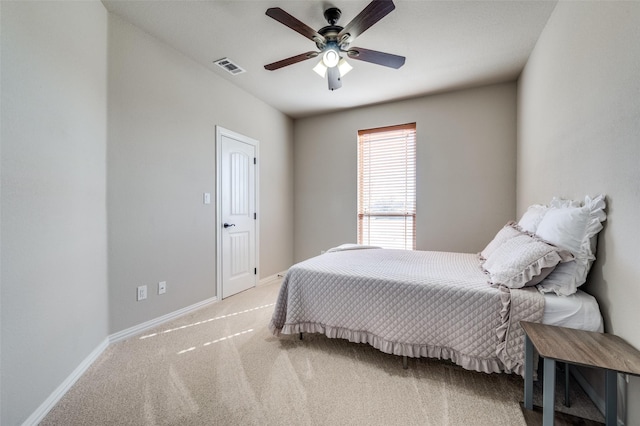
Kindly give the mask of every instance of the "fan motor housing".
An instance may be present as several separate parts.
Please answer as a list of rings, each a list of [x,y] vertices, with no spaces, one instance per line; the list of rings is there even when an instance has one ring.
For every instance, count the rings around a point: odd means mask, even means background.
[[[325,18],[328,22],[330,26],[334,26],[337,23],[341,16],[341,10],[335,7],[333,7],[325,10],[324,15]]]
[[[317,47],[322,50],[325,46],[333,44],[338,45],[340,44],[338,38],[339,33],[344,29],[340,26],[330,25],[331,26],[326,26],[318,30],[318,33],[325,39],[320,42],[316,42]]]
[[[323,36],[323,37],[329,41],[337,41],[337,37],[339,33],[343,30],[343,27],[339,26],[335,26],[331,25],[333,26],[326,26],[318,30],[318,33]]]

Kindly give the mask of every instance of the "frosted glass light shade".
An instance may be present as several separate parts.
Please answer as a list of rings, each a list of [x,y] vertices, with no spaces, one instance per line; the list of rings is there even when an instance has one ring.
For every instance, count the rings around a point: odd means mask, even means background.
[[[354,68],[343,58],[341,58],[338,64],[338,67],[341,78],[342,77],[352,70]]]
[[[313,71],[317,73],[320,77],[324,78],[326,76],[327,72],[327,68],[324,64],[322,60],[320,60],[317,65],[313,68]]]

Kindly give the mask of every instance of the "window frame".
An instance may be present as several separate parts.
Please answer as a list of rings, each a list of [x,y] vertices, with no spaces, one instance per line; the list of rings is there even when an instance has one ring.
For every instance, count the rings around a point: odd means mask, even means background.
[[[357,163],[357,243],[385,246],[380,242],[388,244],[388,248],[399,248],[409,250],[416,250],[417,182],[417,138],[416,123],[405,124],[358,130]],[[397,227],[402,231],[396,235],[397,239],[404,238],[404,242],[397,244],[385,241],[385,237],[371,238],[373,222],[376,218],[402,218],[404,223]],[[405,200],[400,209],[394,209],[389,204],[376,208],[371,207],[380,201],[377,196],[383,197],[391,195],[389,188],[395,188]],[[404,154],[397,146],[402,138]],[[379,152],[372,154],[373,143]],[[404,172],[404,183],[401,182]],[[378,169],[372,172],[373,167]]]

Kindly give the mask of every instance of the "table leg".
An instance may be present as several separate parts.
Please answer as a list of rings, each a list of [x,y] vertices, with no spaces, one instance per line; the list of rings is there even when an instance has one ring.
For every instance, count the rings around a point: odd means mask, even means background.
[[[555,360],[546,358],[544,360],[544,374],[543,397],[543,426],[554,426],[555,384]]]
[[[570,401],[570,366],[568,363],[564,363],[565,381],[564,403],[565,406],[569,408],[571,406]]]
[[[608,426],[617,426],[617,372],[612,370],[605,370],[605,424]]]
[[[533,357],[533,345],[528,335],[527,336],[525,332],[525,367],[524,400],[524,405],[525,409],[532,410],[533,408],[533,363],[534,365]]]

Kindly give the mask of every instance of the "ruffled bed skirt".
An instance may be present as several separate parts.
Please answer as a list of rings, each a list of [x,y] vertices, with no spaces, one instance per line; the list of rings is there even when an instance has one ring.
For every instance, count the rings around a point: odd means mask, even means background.
[[[329,338],[335,338],[344,339],[354,343],[364,343],[368,344],[384,353],[415,358],[422,357],[448,360],[468,370],[486,373],[498,373],[507,371],[504,365],[499,359],[480,359],[466,355],[452,349],[422,344],[413,344],[388,341],[368,332],[362,331],[356,331],[314,323],[305,323],[286,325],[281,329],[277,329],[271,322],[268,329],[276,336],[304,333],[318,333],[323,334]],[[524,371],[513,371],[523,376]]]

